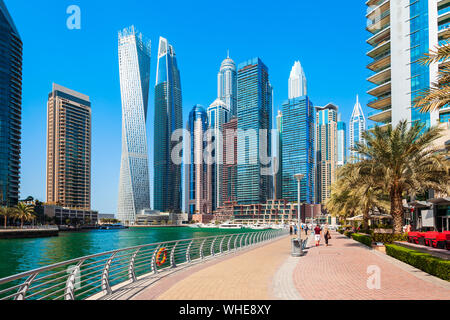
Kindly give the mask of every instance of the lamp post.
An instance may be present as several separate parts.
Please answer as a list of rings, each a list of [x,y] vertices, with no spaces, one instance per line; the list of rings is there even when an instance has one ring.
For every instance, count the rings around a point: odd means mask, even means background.
[[[301,221],[301,182],[304,177],[304,175],[302,174],[298,174],[294,175],[295,178],[298,182],[298,239],[300,242],[301,238],[301,232],[300,234],[301,227],[300,229]]]

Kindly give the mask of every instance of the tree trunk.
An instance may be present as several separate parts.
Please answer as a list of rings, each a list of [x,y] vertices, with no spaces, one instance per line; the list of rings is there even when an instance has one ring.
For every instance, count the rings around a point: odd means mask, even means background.
[[[366,208],[363,215],[363,228],[364,232],[368,232],[367,231],[369,228],[369,209]]]
[[[23,229],[23,225],[24,223],[23,218],[21,218],[21,229]]]
[[[394,185],[391,189],[391,214],[394,220],[394,233],[397,234],[402,234],[403,232],[403,219],[404,215],[402,199],[402,192],[398,187]]]
[[[6,230],[7,224],[7,217],[5,214],[4,219],[4,227]]]

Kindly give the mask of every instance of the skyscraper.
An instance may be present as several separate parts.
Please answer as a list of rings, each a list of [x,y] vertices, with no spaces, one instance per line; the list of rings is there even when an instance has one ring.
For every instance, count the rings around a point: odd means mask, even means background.
[[[48,95],[47,115],[47,203],[58,204],[62,206],[77,209],[90,210],[91,204],[91,104],[88,96],[53,83],[52,92]]]
[[[276,126],[278,137],[276,141],[276,154],[274,159],[276,159],[278,168],[278,172],[274,176],[274,199],[281,199],[282,195],[282,171],[283,161],[282,154],[283,124],[283,116],[282,111],[279,110],[276,119]]]
[[[444,0],[371,0],[366,2],[368,6],[367,16],[368,22],[367,29],[370,33],[367,43],[373,47],[366,53],[372,60],[367,66],[372,72],[368,80],[371,84],[368,94],[374,97],[367,105],[375,110],[369,114],[369,119],[376,122],[382,127],[390,123],[395,126],[402,120],[406,120],[411,123],[418,121],[429,127],[436,124],[439,115],[438,111],[423,114],[413,107],[415,98],[425,89],[429,88],[431,83],[436,82],[438,69],[438,64],[422,65],[419,60],[423,55],[436,47],[441,39],[444,30],[449,27],[448,1]]]
[[[264,202],[271,197],[272,174],[269,170],[271,158],[271,132],[270,134],[272,114],[272,88],[269,81],[269,76],[268,69],[262,61],[258,58],[254,58],[242,63],[238,67],[238,106],[237,110],[238,122],[238,182],[237,195],[239,204],[252,204]]]
[[[347,162],[347,132],[346,123],[341,119],[341,115],[339,112],[338,117],[337,131],[338,147],[338,153],[337,166],[340,167],[344,166]]]
[[[13,206],[17,204],[19,196],[21,153],[21,118],[22,96],[22,41],[17,29],[3,1],[4,0],[0,0],[0,105],[0,205],[4,205]]]
[[[237,137],[238,121],[235,115],[231,120],[223,125],[223,148],[224,146],[223,154],[224,164],[223,162],[222,187],[222,200],[224,204],[237,201]]]
[[[331,186],[336,179],[337,151],[337,119],[338,107],[330,103],[324,107],[317,107],[316,118],[316,197],[316,201],[319,203],[324,204],[331,194]]]
[[[123,222],[134,223],[136,214],[139,214],[141,210],[150,208],[150,197],[146,124],[148,104],[151,50],[151,42],[144,39],[143,35],[132,26],[119,32],[119,65],[122,106],[122,152],[119,187],[118,208],[118,219]]]
[[[204,160],[204,151],[207,143],[204,140],[205,133],[208,129],[208,118],[204,108],[200,105],[195,105],[189,115],[189,119],[187,124],[187,128],[190,134],[190,157],[189,162],[186,168],[188,181],[187,184],[189,190],[184,190],[188,196],[188,213],[192,215],[197,213],[202,214],[207,214],[212,212],[212,199],[211,185],[208,180],[208,173],[209,166]]]
[[[300,97],[308,95],[307,94],[307,82],[305,74],[303,69],[299,61],[296,61],[293,66],[290,74],[289,81],[289,99],[292,99]]]
[[[364,143],[365,140],[363,139],[362,135],[366,128],[366,121],[363,112],[362,108],[359,102],[359,97],[357,96],[356,104],[355,104],[350,121],[350,161],[354,162],[361,160],[361,156],[357,153],[351,150],[356,147],[356,143]]]
[[[222,185],[223,151],[223,125],[230,119],[230,113],[227,105],[221,99],[216,99],[208,108],[207,110],[209,126],[213,135],[213,145],[212,156],[215,160],[213,164],[210,165],[211,183],[212,193],[213,196],[212,201],[212,206],[213,210],[222,205]]]
[[[228,55],[226,59],[222,62],[220,70],[218,76],[218,98],[223,101],[226,105],[231,115],[232,116],[236,115],[237,109],[237,79],[236,66],[233,60]]]
[[[173,46],[168,43],[167,39],[160,37],[159,43],[158,58],[155,92],[155,112],[154,135],[154,209],[164,212],[172,211],[177,212],[181,212],[181,166],[173,161],[171,157],[173,148],[179,143],[171,141],[172,134],[177,130],[182,128],[182,98],[180,77],[180,73],[178,69],[176,55]]]
[[[314,122],[315,114],[313,104],[306,95],[298,98],[290,99],[283,104],[283,116],[282,165],[282,198],[291,202],[298,202],[298,183],[294,176],[296,174],[303,174],[304,178],[301,182],[301,202],[313,203],[314,199]]]

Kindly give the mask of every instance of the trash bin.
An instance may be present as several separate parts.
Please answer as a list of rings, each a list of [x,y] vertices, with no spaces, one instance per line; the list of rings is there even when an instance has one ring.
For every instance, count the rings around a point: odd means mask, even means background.
[[[293,239],[292,240],[292,256],[295,257],[299,257],[303,255],[303,245],[302,240],[298,240],[297,238]]]

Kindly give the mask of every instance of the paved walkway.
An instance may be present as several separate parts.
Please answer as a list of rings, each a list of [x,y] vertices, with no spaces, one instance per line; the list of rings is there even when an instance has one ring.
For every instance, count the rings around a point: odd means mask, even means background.
[[[244,251],[235,255],[229,255],[176,273],[158,281],[141,291],[132,298],[136,300],[288,300],[353,300],[426,299],[441,299],[450,300],[450,283],[431,276],[383,254],[369,249],[334,232],[330,247],[323,246],[310,248],[305,256],[298,258],[290,258],[290,237],[286,237],[250,251]],[[379,270],[380,288],[376,289],[368,289],[369,267]]]

